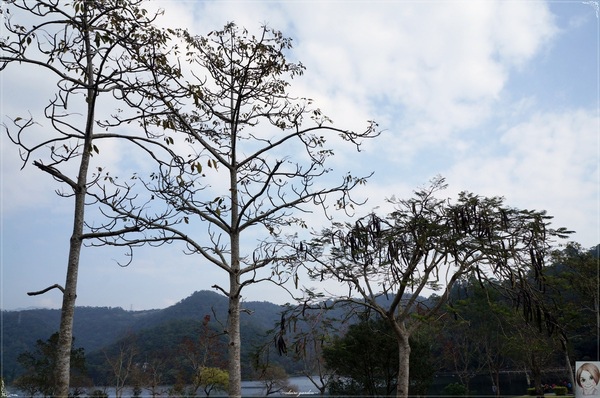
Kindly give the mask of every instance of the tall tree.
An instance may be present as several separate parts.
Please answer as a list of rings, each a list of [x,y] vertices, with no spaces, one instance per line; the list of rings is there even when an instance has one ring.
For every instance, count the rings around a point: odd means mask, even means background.
[[[282,244],[287,227],[307,227],[301,213],[320,206],[327,212],[329,195],[335,195],[335,207],[345,208],[355,204],[349,194],[354,187],[365,182],[366,177],[340,176],[340,182],[331,183],[326,161],[334,152],[326,146],[326,137],[339,138],[359,146],[361,139],[377,136],[376,124],[370,121],[362,133],[335,127],[310,100],[293,98],[289,93],[290,79],[302,75],[304,67],[285,58],[292,46],[290,40],[277,31],[264,26],[256,36],[230,22],[221,30],[199,38],[179,30],[181,58],[175,71],[171,67],[155,70],[156,85],[142,94],[138,91],[124,93],[132,106],[137,106],[140,113],[120,116],[121,123],[138,121],[150,132],[156,130],[177,153],[142,183],[147,190],[147,202],[168,204],[169,216],[159,222],[140,214],[146,203],[112,202],[115,220],[134,218],[148,230],[156,231],[155,242],[184,241],[187,254],[196,255],[223,271],[229,279],[227,286],[215,285],[230,301],[226,331],[228,337],[229,395],[236,398],[241,395],[240,336],[241,291],[247,286],[264,281],[283,283],[291,276],[275,269],[276,264],[287,261],[294,253],[286,253]],[[153,66],[159,50],[151,49],[138,57],[138,61]],[[109,239],[106,243],[128,245],[151,241],[149,236],[138,241]],[[127,186],[118,186],[124,193],[134,188]]]
[[[522,308],[527,320],[543,322],[544,318],[540,296],[545,259],[553,238],[566,236],[569,232],[562,228],[555,230],[548,228],[550,217],[542,211],[521,210],[505,206],[502,198],[486,198],[467,193],[461,193],[456,204],[436,197],[436,193],[447,187],[443,178],[436,178],[430,187],[417,190],[413,198],[405,200],[391,199],[396,209],[384,219],[372,213],[352,224],[335,224],[298,251],[310,275],[317,280],[331,279],[349,285],[349,294],[341,299],[365,305],[378,313],[392,325],[398,343],[400,364],[397,379],[397,397],[408,396],[409,378],[410,336],[427,320],[437,315],[439,310],[447,301],[449,293],[457,281],[468,276],[502,290]],[[419,297],[425,288],[441,289],[442,293],[435,304],[426,303]]]
[[[70,238],[65,285],[57,284],[32,294],[41,294],[53,288],[59,288],[63,294],[56,373],[56,396],[67,396],[69,392],[69,365],[71,348],[73,317],[77,293],[77,283],[81,249],[85,240],[137,230],[138,226],[131,224],[118,228],[113,224],[87,223],[85,213],[86,203],[94,202],[89,193],[93,186],[101,186],[103,178],[100,167],[95,171],[90,169],[92,155],[99,152],[98,139],[103,138],[116,138],[120,135],[98,131],[97,119],[102,97],[109,102],[119,95],[117,88],[126,86],[124,78],[127,74],[140,73],[131,63],[131,54],[138,48],[152,45],[157,41],[164,41],[166,36],[152,27],[154,16],[150,17],[139,1],[123,1],[119,0],[93,1],[76,0],[68,3],[59,0],[5,1],[3,10],[4,22],[3,37],[0,43],[0,70],[27,64],[56,81],[56,92],[41,113],[53,129],[40,133],[39,121],[33,116],[15,116],[10,125],[4,125],[9,137],[19,148],[24,168],[34,156],[40,156],[32,164],[65,186],[59,195],[73,198],[73,224]],[[78,164],[75,171],[72,163]]]

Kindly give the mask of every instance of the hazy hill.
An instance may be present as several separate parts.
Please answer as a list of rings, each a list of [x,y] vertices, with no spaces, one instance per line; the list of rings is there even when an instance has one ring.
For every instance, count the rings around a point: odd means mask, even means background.
[[[182,338],[196,332],[201,320],[207,315],[211,316],[213,327],[218,328],[220,322],[224,325],[226,321],[227,309],[227,298],[212,291],[200,291],[165,309],[142,311],[126,311],[121,308],[95,307],[77,307],[75,313],[74,327],[75,347],[84,347],[87,357],[91,360],[101,357],[100,353],[111,350],[122,339],[133,334],[137,335],[137,339],[147,345],[144,349],[151,350],[153,346],[170,347],[180,342]],[[20,353],[34,350],[37,339],[46,340],[59,329],[60,311],[56,309],[32,309],[16,311],[2,311],[2,374],[9,382],[21,372],[16,360]],[[242,326],[243,346],[247,351],[265,331],[273,327],[280,316],[281,306],[266,302],[245,302],[243,307],[253,314],[242,313]],[[248,352],[242,353],[248,358]]]
[[[121,308],[95,307],[76,307],[74,326],[75,346],[84,348],[90,372],[96,381],[101,383],[106,377],[106,357],[118,352],[128,339],[135,340],[136,349],[148,358],[159,356],[161,352],[168,352],[173,355],[171,360],[177,361],[177,354],[181,349],[181,343],[186,338],[197,338],[200,332],[202,321],[207,314],[211,317],[210,326],[217,334],[223,332],[227,318],[227,298],[217,293],[209,291],[198,291],[172,306],[162,309],[143,311],[127,311]],[[16,359],[20,353],[34,350],[37,339],[46,340],[59,328],[60,311],[48,309],[2,311],[2,353],[3,359],[2,374],[8,382],[12,381],[21,371]],[[276,326],[280,318],[283,307],[269,302],[243,302],[244,311],[241,316],[242,342],[242,367],[244,376],[250,377],[252,356],[256,347],[272,343],[272,338],[265,333]],[[294,372],[299,364],[292,363],[291,357],[280,357],[276,355],[269,360],[280,363],[289,372]],[[340,316],[344,310],[338,309],[335,315]],[[226,345],[224,334],[222,345]],[[223,357],[227,356],[223,348]]]
[[[226,297],[215,292],[209,291],[198,291],[174,305],[164,309],[153,312],[139,319],[134,326],[137,330],[148,328],[175,319],[191,319],[202,320],[205,315],[209,315],[215,320],[225,322],[227,313],[228,301]],[[266,302],[246,302],[242,304],[244,309],[248,309],[252,314],[251,316],[246,313],[242,313],[242,322],[251,322],[262,328],[269,328],[273,326],[273,322],[277,319],[281,307],[272,303]]]

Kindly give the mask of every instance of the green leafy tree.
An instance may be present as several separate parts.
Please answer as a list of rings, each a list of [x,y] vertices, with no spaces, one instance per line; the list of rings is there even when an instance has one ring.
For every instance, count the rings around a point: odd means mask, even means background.
[[[556,250],[552,254],[552,267],[547,276],[547,286],[546,297],[555,320],[553,325],[563,353],[563,362],[568,370],[570,382],[575,385],[571,357],[596,359],[600,357],[600,348],[597,337],[600,336],[600,309],[598,264],[600,256],[600,245],[590,249],[585,249],[579,243],[571,242],[564,247]]]
[[[384,320],[365,319],[360,322],[349,327],[348,331],[344,336],[335,338],[330,346],[324,348],[324,358],[328,367],[333,370],[336,376],[330,387],[330,393],[335,394],[370,395],[368,396],[390,395],[396,388],[396,378],[398,366],[397,345],[396,340],[386,321]]]
[[[300,76],[305,67],[285,59],[293,44],[280,32],[264,26],[256,36],[230,22],[221,30],[212,32],[204,37],[195,37],[184,31],[177,31],[182,42],[177,69],[167,62],[156,65],[155,61],[169,58],[154,47],[136,58],[154,71],[155,85],[142,93],[138,90],[123,92],[130,105],[138,108],[139,112],[120,116],[123,122],[139,122],[152,135],[159,136],[177,152],[177,156],[166,157],[157,171],[145,179],[138,177],[147,193],[138,195],[139,201],[113,200],[109,204],[116,215],[115,224],[124,219],[134,219],[142,225],[147,235],[137,240],[107,240],[109,244],[129,246],[146,242],[184,242],[187,254],[200,256],[203,266],[210,264],[222,270],[229,278],[226,286],[213,286],[229,299],[226,331],[228,339],[229,395],[238,398],[241,394],[240,318],[242,289],[259,282],[286,283],[292,275],[276,269],[278,263],[287,262],[295,253],[287,253],[283,244],[290,227],[308,227],[300,214],[320,206],[326,211],[330,202],[340,208],[349,209],[354,204],[349,192],[367,179],[344,174],[336,184],[324,178],[332,172],[325,163],[334,153],[327,145],[327,138],[342,139],[358,146],[362,139],[376,136],[376,124],[370,121],[363,132],[356,132],[334,126],[309,99],[298,99],[289,94],[290,79]],[[167,206],[165,217],[155,217],[147,213],[147,209]],[[138,188],[114,181],[120,193],[126,195]]]
[[[527,321],[541,323],[547,321],[543,307],[543,275],[550,246],[554,239],[568,236],[569,231],[562,228],[556,230],[549,228],[550,217],[545,212],[515,209],[505,206],[501,197],[487,198],[468,193],[461,193],[455,205],[434,195],[446,187],[444,180],[438,177],[429,188],[417,190],[414,198],[404,200],[390,199],[396,209],[385,218],[371,214],[353,223],[342,224],[337,223],[298,250],[298,257],[311,276],[317,280],[331,279],[349,285],[349,294],[337,298],[368,307],[390,323],[398,343],[399,370],[397,376],[397,397],[407,397],[409,388],[409,361],[411,350],[409,338],[426,322],[438,316],[456,282],[470,276],[502,292],[520,306]],[[426,287],[443,291],[434,305],[428,305],[419,297]]]
[[[506,300],[496,291],[473,278],[469,278],[456,284],[449,298],[449,304],[442,312],[442,317],[439,327],[438,341],[441,346],[442,358],[446,365],[446,369],[455,373],[459,376],[460,384],[469,390],[471,378],[487,370],[494,386],[496,395],[501,395],[500,376],[500,371],[506,367],[514,364],[510,359],[512,353],[509,348],[514,340],[512,327],[521,327],[519,316]]]
[[[25,373],[18,377],[14,382],[15,386],[33,396],[40,394],[46,397],[59,396],[56,393],[55,370],[58,361],[59,349],[59,333],[54,333],[47,341],[37,340],[35,352],[25,352],[19,355],[18,360],[25,370]],[[81,386],[85,381],[86,370],[84,348],[76,348],[71,351],[70,360],[71,367],[70,372],[72,377],[80,382],[75,387]]]
[[[124,79],[125,75],[142,72],[131,65],[131,56],[139,49],[164,39],[164,35],[152,27],[152,18],[148,17],[140,1],[124,1],[118,0],[96,1],[24,0],[3,2],[3,36],[0,42],[0,69],[31,67],[36,73],[45,74],[49,80],[56,82],[56,91],[42,111],[37,110],[33,113],[48,121],[51,133],[31,114],[14,116],[10,125],[4,125],[10,139],[18,146],[24,168],[35,155],[33,165],[64,185],[59,195],[73,199],[73,227],[69,242],[69,252],[64,286],[57,284],[29,295],[41,294],[53,288],[59,288],[63,294],[57,363],[55,369],[57,373],[55,394],[66,397],[69,392],[69,365],[80,256],[83,241],[103,236],[116,235],[139,229],[133,224],[117,229],[110,223],[86,223],[85,211],[87,204],[96,202],[90,196],[91,186],[97,186],[102,197],[101,167],[96,174],[90,167],[93,154],[98,154],[101,146],[98,142],[101,138],[116,138],[120,135],[99,131],[96,119],[102,117],[98,111],[102,100],[113,101],[118,95],[118,88],[128,85]],[[39,96],[37,91],[29,94]]]
[[[468,387],[462,384],[458,383],[452,383],[446,386],[445,385],[444,391],[446,395],[453,396],[464,396],[468,395]]]
[[[330,394],[381,396],[388,396],[396,390],[398,367],[397,342],[392,329],[387,321],[376,316],[366,320],[363,314],[363,319],[359,322],[350,326],[347,332],[343,336],[335,337],[330,345],[324,346],[323,355],[327,366],[334,375],[329,384],[329,390]],[[414,355],[410,359],[411,376],[410,385],[411,395],[426,395],[433,378],[435,371],[431,353],[431,343],[425,332],[410,337]]]
[[[207,397],[214,390],[224,391],[228,389],[229,377],[228,372],[224,370],[219,368],[211,367],[201,367],[196,375],[194,379],[194,385],[196,385],[203,389],[203,390]]]

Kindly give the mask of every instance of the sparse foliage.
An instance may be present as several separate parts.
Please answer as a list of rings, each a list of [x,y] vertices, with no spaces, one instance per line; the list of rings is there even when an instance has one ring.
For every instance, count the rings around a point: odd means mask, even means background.
[[[287,393],[292,393],[295,391],[293,387],[289,385],[288,376],[284,368],[278,365],[268,364],[261,371],[258,376],[265,389],[265,394],[266,396],[284,391]]]
[[[227,362],[222,358],[227,349],[221,341],[222,334],[217,332],[210,326],[211,316],[207,314],[203,319],[202,324],[198,332],[197,336],[185,338],[180,345],[180,350],[181,354],[185,360],[185,366],[191,368],[192,380],[191,394],[194,395],[201,387],[208,396],[213,389],[227,390],[228,382],[223,384],[221,379],[224,374],[228,379],[228,373],[220,369],[226,368]]]
[[[117,351],[113,353],[105,353],[106,362],[111,370],[111,377],[117,398],[122,397],[125,387],[130,383],[135,370],[136,358],[138,354],[138,350],[136,346],[135,338],[132,334],[121,340],[121,341],[117,348]]]
[[[322,395],[325,394],[328,385],[333,375],[333,371],[325,365],[324,350],[331,344],[334,335],[342,332],[338,329],[344,325],[344,321],[330,318],[328,309],[321,308],[304,310],[301,317],[290,317],[291,322],[294,323],[292,327],[281,324],[282,328],[277,338],[277,345],[287,347],[285,342],[286,338],[287,329],[291,329],[292,338],[290,351],[293,355],[294,359],[302,364],[302,374],[309,379]]]
[[[178,154],[159,161],[158,169],[147,178],[137,177],[147,194],[138,201],[115,200],[109,203],[117,224],[123,219],[134,219],[148,234],[137,240],[105,239],[108,244],[129,246],[146,243],[184,242],[187,254],[196,255],[226,273],[229,279],[228,286],[213,286],[229,298],[229,310],[226,330],[229,340],[229,395],[241,395],[240,332],[241,290],[248,285],[266,281],[283,284],[292,276],[277,268],[277,264],[289,262],[292,255],[282,243],[289,226],[307,228],[301,214],[319,206],[328,214],[330,202],[338,208],[350,211],[354,203],[349,192],[358,185],[365,183],[367,177],[341,176],[339,182],[330,184],[326,161],[334,152],[326,146],[328,137],[343,139],[359,146],[362,139],[377,136],[376,124],[370,121],[362,133],[335,127],[310,100],[293,98],[288,92],[291,79],[301,75],[304,68],[300,63],[289,62],[285,57],[291,48],[291,40],[265,25],[256,36],[230,22],[221,30],[197,37],[185,31],[178,31],[181,66],[174,70],[167,61],[154,62],[168,58],[155,52],[150,56],[142,54],[136,59],[154,70],[155,85],[144,90],[137,89],[125,93],[125,98],[139,113],[120,116],[120,123],[139,121],[149,136],[158,137]],[[146,213],[150,203],[166,210],[164,214],[154,217]],[[124,196],[133,191],[131,187],[114,180],[118,192]]]

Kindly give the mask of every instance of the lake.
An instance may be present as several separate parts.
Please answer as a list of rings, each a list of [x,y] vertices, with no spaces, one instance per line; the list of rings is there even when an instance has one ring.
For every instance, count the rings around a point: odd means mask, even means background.
[[[307,396],[318,395],[318,391],[307,377],[299,376],[301,377],[289,377],[289,384],[297,390],[299,394],[292,394],[288,391],[282,391],[281,393],[268,395],[274,397]],[[265,390],[261,382],[257,381],[242,381],[242,393],[244,397],[248,397],[265,396]],[[109,398],[116,398],[115,387],[109,387],[103,388],[101,387],[89,389],[90,392],[96,389],[102,390],[109,394]],[[7,388],[10,397],[26,397],[27,395],[13,389]],[[125,393],[123,394],[123,398],[128,398],[134,395],[132,389],[127,388]],[[149,391],[143,390],[140,396],[142,398],[153,398]],[[160,389],[165,393],[160,397],[168,397],[169,386],[165,386]],[[209,397],[221,397],[226,396],[214,391]],[[196,397],[204,397],[205,395],[200,389]]]

